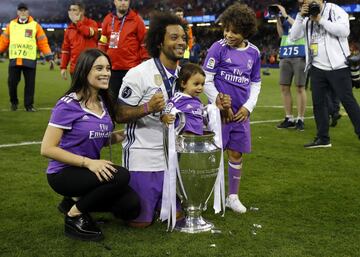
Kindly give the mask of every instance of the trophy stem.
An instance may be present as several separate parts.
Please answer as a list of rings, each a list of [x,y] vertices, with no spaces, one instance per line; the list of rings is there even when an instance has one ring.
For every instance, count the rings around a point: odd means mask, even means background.
[[[205,220],[201,215],[202,211],[201,208],[189,207],[185,209],[185,218],[181,220],[176,223],[175,230],[180,231],[178,232],[193,233],[198,233],[210,231],[214,226],[213,224]]]

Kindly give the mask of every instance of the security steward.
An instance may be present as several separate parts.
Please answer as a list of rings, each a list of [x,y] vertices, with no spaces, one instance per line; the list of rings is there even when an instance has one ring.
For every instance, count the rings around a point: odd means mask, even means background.
[[[50,61],[50,65],[54,65],[53,55],[49,46],[47,38],[41,26],[29,15],[29,11],[27,5],[23,3],[20,3],[17,8],[17,18],[13,20],[7,25],[6,29],[0,38],[0,54],[9,48],[9,57],[8,84],[11,107],[11,111],[16,111],[18,107],[17,87],[21,77],[21,71],[23,72],[25,80],[24,97],[24,105],[27,112],[35,112],[36,110],[33,106],[34,100],[36,68],[37,50],[41,51],[45,56],[46,60]]]

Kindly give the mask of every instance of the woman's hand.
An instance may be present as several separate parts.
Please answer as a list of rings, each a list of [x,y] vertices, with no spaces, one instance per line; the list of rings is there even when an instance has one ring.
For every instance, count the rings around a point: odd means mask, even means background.
[[[112,166],[114,165],[111,161],[105,160],[99,159],[101,160],[95,160],[87,158],[85,158],[85,160],[84,167],[88,168],[91,171],[96,175],[99,180],[99,181],[103,182],[104,180],[109,181],[113,178],[113,174],[111,173],[116,173],[117,169]]]

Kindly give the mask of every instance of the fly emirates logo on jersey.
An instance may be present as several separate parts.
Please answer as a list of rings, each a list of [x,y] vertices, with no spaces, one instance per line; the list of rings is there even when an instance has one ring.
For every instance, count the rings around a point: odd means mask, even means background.
[[[248,77],[245,76],[241,70],[237,69],[233,69],[233,72],[231,73],[229,73],[225,71],[221,71],[220,74],[223,79],[230,82],[233,82],[241,84],[249,84],[250,81]]]
[[[109,131],[109,126],[105,124],[99,124],[99,131],[95,131],[93,130],[89,131],[89,139],[109,138],[111,134],[111,131]]]

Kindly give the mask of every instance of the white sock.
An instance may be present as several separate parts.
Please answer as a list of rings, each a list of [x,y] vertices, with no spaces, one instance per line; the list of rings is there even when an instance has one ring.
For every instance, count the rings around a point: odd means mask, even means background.
[[[286,115],[286,119],[287,117],[291,123],[292,121],[293,123],[294,119],[293,115]]]

